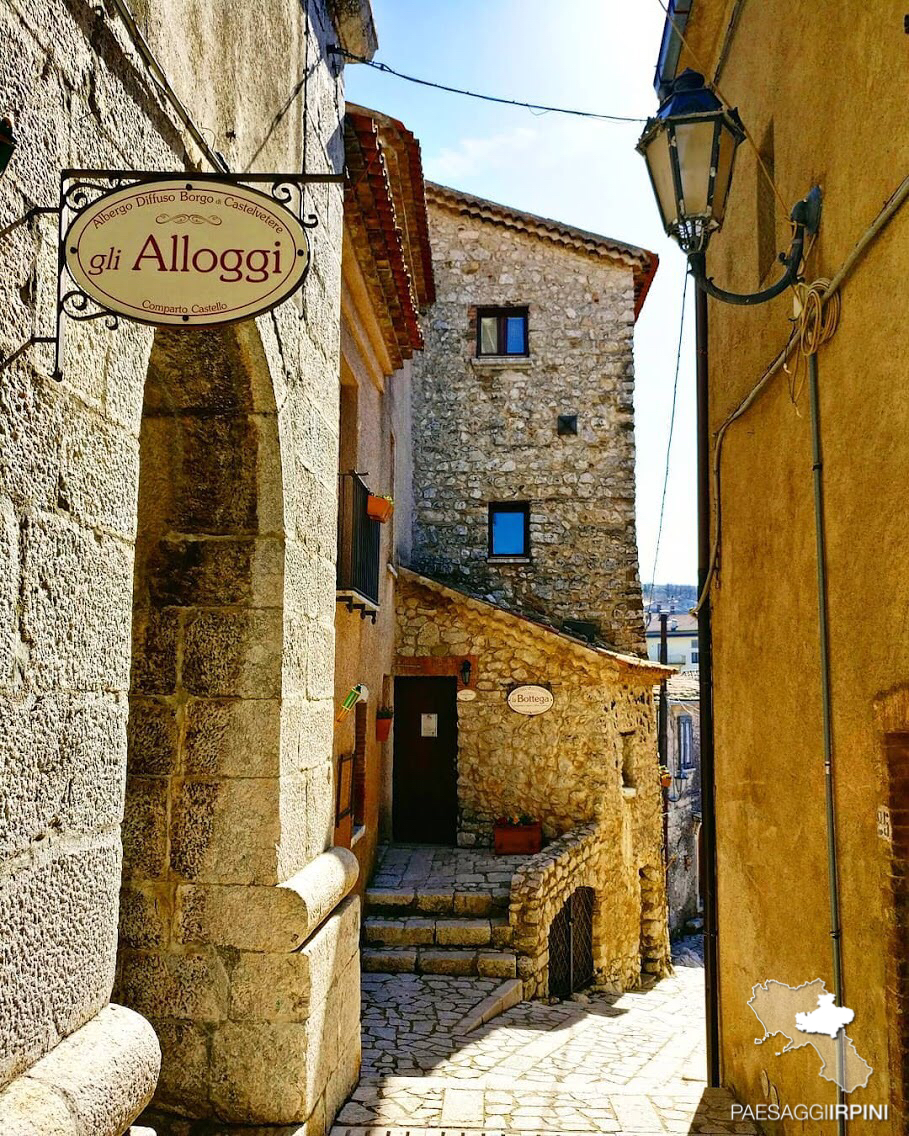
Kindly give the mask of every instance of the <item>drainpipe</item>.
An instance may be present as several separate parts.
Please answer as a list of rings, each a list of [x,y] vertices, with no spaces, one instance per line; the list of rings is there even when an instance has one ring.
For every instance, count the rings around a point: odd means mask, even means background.
[[[829,645],[828,591],[827,580],[825,519],[823,488],[823,462],[821,438],[817,355],[813,353],[808,355],[812,443],[817,574],[818,613],[825,783],[826,829],[830,923],[836,1003],[841,1006],[845,1005],[843,977],[835,799]],[[845,1028],[839,1030],[838,1059],[838,1104],[845,1104],[845,1095],[842,1086],[845,1082]],[[838,1116],[838,1132],[845,1132],[846,1125],[844,1116]]]
[[[706,596],[698,611],[699,676],[700,692],[702,828],[704,833],[704,878],[706,1037],[708,1084],[713,1088],[721,1084],[719,1000],[715,804],[715,768],[712,675],[711,600]],[[711,455],[708,407],[708,324],[707,293],[701,288],[695,288],[696,342],[698,527],[698,566],[699,594],[703,596],[709,573],[711,533],[710,494]]]

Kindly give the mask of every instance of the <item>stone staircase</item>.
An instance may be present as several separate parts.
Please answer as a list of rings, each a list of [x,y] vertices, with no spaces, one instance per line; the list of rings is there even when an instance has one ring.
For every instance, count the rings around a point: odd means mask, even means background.
[[[511,877],[522,858],[510,857],[495,858],[488,850],[480,851],[392,845],[383,849],[372,885],[366,890],[366,913],[363,923],[362,969],[369,972],[405,973],[509,979],[517,976],[516,954],[512,946],[512,931],[507,918]]]

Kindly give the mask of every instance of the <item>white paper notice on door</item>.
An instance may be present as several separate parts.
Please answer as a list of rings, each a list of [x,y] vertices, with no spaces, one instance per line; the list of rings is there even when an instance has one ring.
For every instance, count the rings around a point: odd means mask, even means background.
[[[438,737],[438,714],[434,713],[425,713],[421,715],[421,737]]]

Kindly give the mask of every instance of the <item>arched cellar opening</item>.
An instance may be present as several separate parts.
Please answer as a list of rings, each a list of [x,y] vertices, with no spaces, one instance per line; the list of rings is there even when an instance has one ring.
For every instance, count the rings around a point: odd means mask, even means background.
[[[553,920],[549,930],[548,947],[549,959],[548,970],[549,976],[548,991],[550,997],[565,998],[589,985],[594,975],[593,942],[593,924],[595,901],[595,889],[588,887],[579,887],[571,894]]]
[[[164,1055],[155,1106],[190,1116],[226,1115],[232,1109],[217,1097],[215,1068],[236,1004],[230,978],[238,960],[225,903],[241,911],[244,895],[277,882],[281,835],[279,799],[284,551],[280,454],[273,390],[254,326],[214,330],[157,331],[150,359],[140,430],[140,468],[134,582],[133,636],[117,997],[149,1019],[158,1034]]]

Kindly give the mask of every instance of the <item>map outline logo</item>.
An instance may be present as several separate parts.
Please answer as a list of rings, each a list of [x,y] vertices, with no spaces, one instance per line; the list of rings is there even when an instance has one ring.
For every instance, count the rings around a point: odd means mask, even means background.
[[[874,1070],[857,1051],[845,1029],[854,1019],[854,1011],[847,1007],[834,1005],[835,996],[829,992],[823,979],[817,978],[794,987],[773,978],[752,986],[752,995],[747,1003],[765,1031],[763,1037],[755,1038],[755,1044],[760,1045],[777,1035],[784,1037],[787,1043],[777,1056],[808,1046],[814,1049],[821,1061],[819,1077],[839,1085],[845,1094],[866,1086]]]

